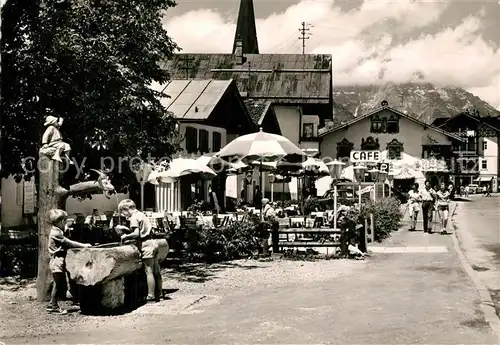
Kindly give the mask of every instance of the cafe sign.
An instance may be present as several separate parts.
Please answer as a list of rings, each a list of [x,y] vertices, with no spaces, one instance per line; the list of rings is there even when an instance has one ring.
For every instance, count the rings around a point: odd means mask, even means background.
[[[382,160],[381,159],[381,151],[373,150],[367,150],[357,151],[353,150],[350,154],[350,162],[353,163],[377,163]]]

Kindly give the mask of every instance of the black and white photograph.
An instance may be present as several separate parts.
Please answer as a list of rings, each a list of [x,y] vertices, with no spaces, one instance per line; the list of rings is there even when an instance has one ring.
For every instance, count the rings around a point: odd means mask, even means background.
[[[0,344],[423,344],[500,344],[500,0],[1,0],[0,225]]]

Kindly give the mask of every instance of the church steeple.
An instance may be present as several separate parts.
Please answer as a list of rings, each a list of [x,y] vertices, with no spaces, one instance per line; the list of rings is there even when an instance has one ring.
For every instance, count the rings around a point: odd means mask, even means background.
[[[242,44],[243,54],[259,54],[258,42],[257,37],[253,0],[240,0],[240,4],[236,30],[235,37],[232,50],[233,54],[235,53],[238,39]]]

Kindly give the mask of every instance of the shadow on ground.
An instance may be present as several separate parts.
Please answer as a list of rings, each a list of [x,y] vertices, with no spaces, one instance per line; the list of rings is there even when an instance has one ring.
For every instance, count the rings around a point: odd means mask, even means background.
[[[222,263],[209,264],[203,263],[170,263],[163,271],[163,275],[167,274],[169,279],[176,279],[180,281],[184,281],[194,283],[203,283],[217,278],[217,273],[218,273],[227,269],[237,269],[250,270],[264,267],[253,265],[243,265],[233,262],[224,262]]]

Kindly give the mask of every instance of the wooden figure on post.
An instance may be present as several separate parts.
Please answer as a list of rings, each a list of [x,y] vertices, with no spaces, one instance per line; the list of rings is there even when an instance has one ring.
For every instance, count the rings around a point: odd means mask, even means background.
[[[53,116],[47,116],[43,125],[47,127],[42,137],[42,147],[39,152],[48,156],[57,161],[62,163],[61,154],[64,154],[64,156],[70,163],[69,153],[71,149],[70,145],[66,143],[62,140],[62,136],[59,129],[63,123],[63,118],[57,118]]]
[[[61,186],[62,168],[63,157],[69,160],[70,145],[64,142],[59,128],[63,121],[62,118],[57,119],[53,116],[47,116],[45,123],[47,127],[42,139],[42,146],[39,151],[39,156],[38,167],[39,171],[38,202],[38,248],[40,248],[38,256],[37,293],[37,299],[40,301],[48,301],[50,297],[52,282],[52,276],[49,267],[49,256],[47,251],[49,235],[51,229],[51,225],[47,216],[52,209],[60,209],[64,210],[67,198],[71,195],[84,194],[93,194],[105,192],[107,196],[114,192],[114,188],[106,174],[98,171],[98,178],[94,181],[86,181],[77,183],[72,185],[68,188]]]

